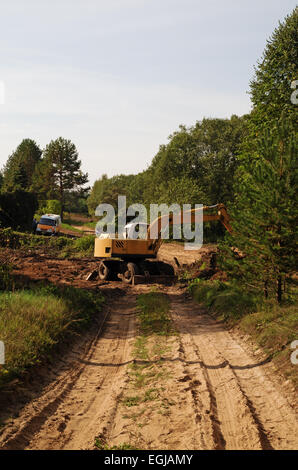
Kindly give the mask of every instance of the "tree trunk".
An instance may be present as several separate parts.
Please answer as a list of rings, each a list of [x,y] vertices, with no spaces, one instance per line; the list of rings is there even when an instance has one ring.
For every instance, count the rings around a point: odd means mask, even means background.
[[[62,175],[60,172],[60,199],[61,209],[60,214],[61,220],[63,223],[63,219],[64,203],[64,193],[63,188]]]

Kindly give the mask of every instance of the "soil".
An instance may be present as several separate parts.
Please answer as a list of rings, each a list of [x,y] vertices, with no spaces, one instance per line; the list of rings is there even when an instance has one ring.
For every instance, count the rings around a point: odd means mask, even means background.
[[[45,254],[26,253],[8,249],[1,252],[1,260],[13,262],[15,272],[24,282],[41,279],[54,284],[70,284],[83,288],[99,289],[105,292],[107,299],[103,312],[94,312],[93,328],[67,345],[55,361],[42,367],[27,379],[0,392],[0,449],[95,449],[95,442],[115,446],[127,443],[137,449],[296,449],[298,444],[297,411],[294,394],[290,385],[285,386],[271,364],[255,353],[239,335],[226,329],[225,325],[208,315],[204,309],[190,299],[181,285],[156,287],[168,295],[171,303],[171,317],[177,333],[162,340],[163,351],[157,362],[150,357],[151,363],[145,365],[161,372],[152,379],[152,384],[133,390],[131,368],[135,362],[135,341],[138,333],[136,302],[137,294],[151,291],[152,286],[140,285],[129,287],[120,282],[86,281],[87,274],[96,268],[98,261],[91,259],[64,260],[51,258]],[[160,254],[164,260],[175,254],[181,264],[197,262],[202,253],[182,254],[175,244],[164,244]],[[146,391],[147,401],[132,402],[132,394],[143,396]]]

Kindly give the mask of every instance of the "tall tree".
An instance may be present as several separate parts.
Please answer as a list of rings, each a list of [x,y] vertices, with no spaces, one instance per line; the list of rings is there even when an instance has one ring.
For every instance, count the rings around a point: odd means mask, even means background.
[[[298,214],[296,201],[297,173],[297,134],[295,130],[298,109],[291,99],[292,90],[291,83],[298,77],[298,7],[275,29],[268,41],[261,60],[255,69],[255,76],[250,85],[250,92],[253,105],[253,109],[248,119],[248,133],[241,147],[240,166],[236,174],[236,195],[234,208],[231,210],[234,233],[233,242],[246,256],[235,265],[226,248],[222,247],[224,254],[224,264],[228,271],[238,279],[242,279],[244,285],[250,285],[260,289],[264,287],[266,296],[270,295],[270,289],[276,293],[279,302],[282,298],[282,279],[289,279],[289,275],[294,268],[295,261]]]
[[[293,105],[291,98],[293,91],[291,84],[298,79],[298,9],[297,6],[274,31],[268,41],[262,57],[255,68],[255,75],[250,84],[250,93],[253,106],[253,110],[251,116],[252,134],[255,135],[261,127],[272,125],[272,121],[281,121],[286,118],[288,121],[297,122],[297,115],[298,107]]]
[[[179,130],[169,137],[169,143],[160,147],[159,152],[155,157],[149,170],[150,175],[149,182],[151,188],[147,195],[152,199],[159,200],[161,193],[166,194],[159,188],[163,186],[169,188],[169,182],[184,178],[189,179],[191,187],[195,181],[197,188],[196,203],[213,204],[220,202],[229,203],[233,198],[234,173],[238,163],[237,157],[240,145],[246,132],[246,117],[231,116],[231,119],[204,119],[191,127],[180,126]],[[186,188],[185,197],[185,203],[189,202]]]
[[[78,189],[88,182],[88,173],[84,174],[81,170],[81,162],[78,157],[78,153],[75,145],[69,140],[60,137],[60,138],[50,142],[44,151],[43,170],[40,176],[45,173],[50,179],[52,189],[49,191],[57,193],[57,196],[61,204],[61,218],[63,218],[63,213],[65,201],[65,192],[71,190]]]
[[[36,167],[41,159],[42,152],[33,139],[24,139],[21,143],[8,159],[3,171],[3,191],[27,190],[31,190]]]
[[[296,191],[298,175],[297,166],[297,134],[289,123],[284,123],[276,129],[267,130],[258,136],[255,152],[242,153],[241,164],[237,172],[236,203],[231,212],[232,217],[233,235],[227,238],[246,256],[241,260],[235,261],[226,246],[222,247],[224,255],[224,266],[229,273],[245,285],[249,284],[259,290],[265,288],[266,297],[270,291],[276,293],[279,303],[282,298],[282,280],[287,280],[295,269],[298,216],[296,197]]]

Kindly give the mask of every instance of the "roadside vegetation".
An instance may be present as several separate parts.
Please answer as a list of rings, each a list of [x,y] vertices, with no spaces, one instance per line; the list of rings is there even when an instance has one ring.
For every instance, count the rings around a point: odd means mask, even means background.
[[[74,257],[89,256],[93,255],[94,247],[94,235],[89,235],[74,239],[69,237],[61,236],[53,236],[49,237],[14,231],[9,228],[0,230],[0,246],[5,248],[22,249],[22,248],[36,250],[34,249],[46,248],[46,250],[52,254],[62,258],[69,257]]]
[[[253,107],[252,111],[247,117],[247,132],[241,142],[234,175],[233,192],[233,200],[229,206],[229,211],[233,233],[226,235],[224,240],[219,243],[219,267],[229,282],[195,280],[189,285],[194,299],[205,305],[212,313],[249,334],[268,356],[273,359],[282,372],[296,383],[298,375],[297,366],[291,363],[291,342],[298,338],[297,295],[297,237],[298,215],[295,190],[297,186],[297,107],[291,98],[291,84],[297,75],[297,42],[298,10],[296,7],[275,30],[267,43],[261,60],[257,65],[253,79],[250,84],[250,93]],[[278,82],[278,88],[271,85]]]
[[[244,333],[248,334],[257,345],[262,349],[269,359],[273,359],[276,366],[285,377],[291,379],[296,386],[298,382],[298,375],[297,366],[291,363],[291,342],[297,339],[298,324],[297,305],[296,297],[298,292],[294,288],[290,291],[284,301],[280,304],[273,299],[265,299],[260,293],[256,294],[246,288],[234,282],[207,281],[196,279],[189,284],[189,289],[195,301],[203,304],[209,312],[232,327],[237,327]]]
[[[1,339],[5,345],[5,364],[0,371],[0,386],[8,382],[13,378],[20,375],[29,368],[40,363],[45,359],[50,357],[55,345],[68,335],[72,334],[86,328],[96,311],[100,310],[104,299],[101,294],[68,286],[62,288],[50,285],[34,286],[28,289],[0,292],[0,323]]]

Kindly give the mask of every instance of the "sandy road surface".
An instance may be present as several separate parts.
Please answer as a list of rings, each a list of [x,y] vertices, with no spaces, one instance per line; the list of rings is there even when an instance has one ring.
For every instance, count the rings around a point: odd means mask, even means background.
[[[271,376],[270,365],[264,364],[249,353],[241,340],[233,336],[218,322],[202,311],[200,307],[185,297],[185,293],[176,287],[160,287],[171,299],[171,315],[179,334],[166,339],[166,346],[159,361],[152,360],[148,367],[159,367],[164,372],[149,390],[158,391],[155,398],[128,408],[124,401],[134,393],[131,382],[130,367],[134,360],[134,345],[136,337],[136,295],[149,289],[145,285],[125,290],[125,295],[110,301],[110,310],[106,311],[88,335],[70,348],[52,373],[52,380],[33,397],[2,430],[0,436],[0,449],[93,449],[96,436],[114,446],[125,442],[143,449],[297,449],[297,419],[293,403],[289,402],[277,380]]]

